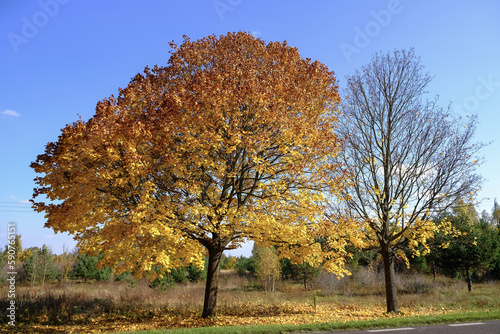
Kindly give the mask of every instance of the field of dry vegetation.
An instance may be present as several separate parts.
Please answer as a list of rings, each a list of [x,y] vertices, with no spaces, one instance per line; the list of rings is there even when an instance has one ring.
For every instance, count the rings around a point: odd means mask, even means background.
[[[55,333],[98,332],[145,329],[267,324],[292,324],[319,323],[420,315],[431,315],[455,312],[500,310],[500,302],[500,282],[476,284],[470,294],[465,283],[442,277],[433,278],[419,274],[399,275],[398,282],[402,314],[385,315],[384,287],[382,274],[365,268],[360,268],[350,276],[339,280],[333,275],[321,274],[315,281],[311,290],[305,292],[302,284],[281,281],[275,294],[263,291],[255,279],[238,276],[234,271],[222,271],[221,276],[218,303],[218,317],[211,319],[201,319],[201,315],[204,287],[203,282],[179,284],[167,290],[151,289],[146,281],[140,281],[134,287],[125,282],[52,283],[34,287],[17,286],[17,331],[27,333]],[[0,308],[7,307],[6,291],[1,291]],[[2,332],[11,331],[3,319]]]

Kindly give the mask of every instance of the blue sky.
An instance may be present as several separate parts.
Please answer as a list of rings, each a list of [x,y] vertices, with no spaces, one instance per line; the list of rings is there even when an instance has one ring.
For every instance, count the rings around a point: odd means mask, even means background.
[[[126,86],[132,77],[146,66],[166,65],[170,41],[182,42],[183,35],[196,39],[212,34],[220,35],[235,31],[247,31],[267,41],[287,41],[298,48],[302,56],[321,61],[335,71],[341,88],[346,83],[345,76],[369,61],[374,52],[413,47],[430,74],[436,76],[429,87],[430,95],[439,94],[442,107],[453,103],[454,112],[461,116],[479,114],[477,141],[493,143],[481,151],[486,161],[479,170],[486,180],[480,196],[483,200],[479,210],[491,211],[495,197],[500,197],[500,178],[497,173],[500,166],[500,1],[463,1],[459,0],[439,1],[301,1],[228,0],[172,1],[87,1],[67,0],[11,1],[0,2],[0,178],[0,246],[7,242],[7,223],[15,221],[25,247],[49,244],[57,254],[65,248],[72,249],[75,244],[71,236],[55,233],[45,227],[43,214],[34,213],[26,202],[32,195],[35,174],[29,166],[49,141],[56,141],[64,125],[77,120],[79,115],[85,120],[92,117],[97,102]],[[248,254],[248,247],[232,255]]]

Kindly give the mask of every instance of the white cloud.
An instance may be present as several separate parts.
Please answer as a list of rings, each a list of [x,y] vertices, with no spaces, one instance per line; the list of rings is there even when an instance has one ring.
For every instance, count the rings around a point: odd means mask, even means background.
[[[15,202],[18,204],[31,204],[31,202],[29,200],[20,198],[20,197],[14,195],[10,195],[6,197],[10,200],[16,201]]]
[[[12,110],[7,109],[0,113],[5,116],[17,117],[20,117],[21,115],[21,114],[17,112]]]

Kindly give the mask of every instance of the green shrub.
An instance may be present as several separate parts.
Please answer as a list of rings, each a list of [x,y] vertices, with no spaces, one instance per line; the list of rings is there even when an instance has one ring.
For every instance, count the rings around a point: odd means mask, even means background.
[[[189,265],[186,269],[187,273],[187,279],[191,282],[197,282],[201,280],[205,280],[207,272],[206,269],[202,270],[198,268],[199,267],[193,265]]]
[[[257,262],[253,257],[249,258],[248,258],[241,256],[236,259],[235,268],[237,272],[240,276],[245,276],[248,272],[254,275],[255,275],[257,267]]]
[[[107,281],[111,279],[112,272],[112,268],[107,267],[100,269],[96,269],[97,262],[103,257],[102,253],[96,256],[89,256],[86,254],[79,254],[77,257],[77,261],[70,275],[72,278],[76,278],[83,279],[86,281],[89,279],[94,279],[100,281]]]
[[[176,269],[172,269],[166,273],[160,278],[155,279],[148,284],[152,288],[159,288],[165,290],[172,287],[177,283],[185,283],[188,279],[186,273],[186,267],[180,267]],[[159,271],[159,268],[155,268],[153,269]]]

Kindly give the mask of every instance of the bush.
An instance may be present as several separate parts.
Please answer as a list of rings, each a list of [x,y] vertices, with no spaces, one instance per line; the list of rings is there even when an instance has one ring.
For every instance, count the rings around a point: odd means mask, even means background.
[[[257,262],[253,257],[249,258],[248,258],[241,256],[236,259],[235,268],[237,272],[240,276],[246,276],[248,272],[252,274],[253,275],[255,275],[257,267]]]
[[[89,256],[86,254],[79,254],[77,257],[76,263],[70,275],[73,278],[77,278],[84,279],[85,282],[89,279],[94,279],[100,281],[106,281],[111,279],[112,272],[112,268],[107,267],[100,269],[96,269],[97,262],[103,257],[102,253],[97,256]]]
[[[197,282],[201,280],[205,280],[206,278],[207,271],[206,270],[202,270],[197,267],[193,265],[189,265],[186,269],[187,273],[187,279],[191,282]]]
[[[126,271],[118,275],[116,273],[114,276],[114,280],[117,281],[123,281],[128,283],[132,286],[134,286],[136,285],[136,281],[132,274],[130,272]]]
[[[420,273],[424,273],[427,274],[431,272],[431,269],[428,264],[427,261],[426,257],[422,256],[418,257],[410,258],[410,262],[411,268],[415,270]]]
[[[176,269],[172,269],[166,273],[160,278],[158,278],[150,282],[149,285],[152,288],[159,288],[163,290],[173,287],[177,283],[185,283],[188,279],[186,275],[186,267],[180,267]],[[156,267],[155,270],[159,270]]]
[[[220,264],[220,268],[223,270],[233,270],[235,269],[235,265],[237,261],[238,260],[234,257],[233,256],[227,257],[224,255],[221,260]]]
[[[292,264],[289,259],[283,258],[285,259],[281,259],[281,271],[283,279],[292,279],[303,284],[306,291],[313,284],[315,279],[319,277],[321,269],[312,266],[304,262],[299,264]]]

